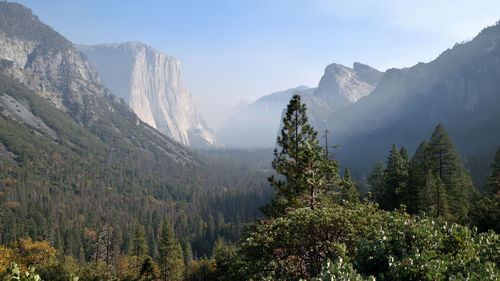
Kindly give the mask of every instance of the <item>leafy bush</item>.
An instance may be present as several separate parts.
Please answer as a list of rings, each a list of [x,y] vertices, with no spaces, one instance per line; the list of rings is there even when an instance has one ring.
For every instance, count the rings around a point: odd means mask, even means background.
[[[360,274],[377,276],[377,280],[498,280],[500,276],[500,237],[493,232],[477,234],[475,229],[471,229],[457,224],[439,224],[429,218],[413,218],[403,214],[394,214],[385,228],[381,229],[372,240],[367,240],[361,243],[354,261],[355,267]]]
[[[258,279],[271,278],[281,280],[290,280],[309,279],[318,275],[327,260],[337,260],[338,258],[351,257],[355,255],[358,244],[376,231],[383,223],[385,212],[377,210],[376,205],[370,204],[363,205],[361,204],[348,208],[337,205],[329,207],[312,209],[306,208],[299,209],[273,221],[263,221],[245,234],[239,253],[242,261],[240,273],[248,278]]]

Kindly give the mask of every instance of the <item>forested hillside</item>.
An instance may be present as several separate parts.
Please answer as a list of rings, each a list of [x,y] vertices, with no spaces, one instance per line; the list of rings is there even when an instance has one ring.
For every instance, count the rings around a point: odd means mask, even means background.
[[[113,245],[116,255],[129,252],[134,230],[139,225],[144,225],[151,255],[155,256],[157,249],[155,237],[164,217],[171,218],[178,236],[183,238],[183,242],[192,244],[193,253],[198,256],[209,253],[217,235],[235,241],[243,224],[258,215],[256,208],[264,203],[269,193],[265,179],[264,166],[235,160],[232,164],[190,153],[182,158],[170,157],[168,149],[151,142],[156,133],[150,128],[150,135],[136,134],[135,128],[109,114],[104,116],[99,124],[88,129],[80,126],[25,87],[2,74],[0,85],[1,98],[18,101],[19,111],[26,109],[53,131],[52,135],[36,127],[15,120],[6,108],[2,107],[0,136],[2,152],[0,193],[1,243],[8,246],[14,245],[18,238],[29,236],[36,240],[43,239],[51,242],[57,250],[84,261],[91,260],[95,253],[96,233],[108,227],[113,227]],[[133,138],[124,138],[121,132],[128,132]],[[106,126],[111,123],[122,127]]]

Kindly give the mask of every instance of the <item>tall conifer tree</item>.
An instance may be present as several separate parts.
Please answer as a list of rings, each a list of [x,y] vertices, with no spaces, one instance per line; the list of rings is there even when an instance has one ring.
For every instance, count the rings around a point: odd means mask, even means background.
[[[476,192],[471,180],[464,167],[453,142],[447,133],[442,124],[439,124],[434,131],[429,144],[432,157],[431,168],[434,174],[436,174],[443,183],[449,200],[450,212],[453,216],[452,220],[464,220],[470,207],[471,201]]]
[[[301,102],[300,95],[295,94],[290,101],[287,107],[286,113],[283,119],[283,126],[281,130],[281,134],[277,139],[278,148],[274,151],[274,158],[272,165],[276,172],[284,177],[284,180],[271,176],[269,180],[274,189],[274,194],[271,204],[266,206],[261,209],[265,214],[271,217],[276,217],[285,214],[288,210],[308,206],[313,209],[318,203],[318,199],[328,188],[338,184],[339,180],[337,162],[329,157],[325,157],[324,149],[320,145],[318,140],[317,133],[309,123],[306,112],[306,105]]]
[[[184,269],[183,252],[180,244],[175,237],[174,231],[168,220],[169,219],[165,219],[160,237],[159,246],[159,259],[160,275],[162,280],[181,280]]]
[[[407,166],[405,161],[398,150],[396,145],[394,144],[392,149],[389,153],[387,160],[387,167],[385,171],[385,183],[382,201],[378,203],[380,203],[381,207],[387,210],[392,210],[399,207],[400,204],[403,203],[402,196],[406,190],[408,182],[408,173]]]

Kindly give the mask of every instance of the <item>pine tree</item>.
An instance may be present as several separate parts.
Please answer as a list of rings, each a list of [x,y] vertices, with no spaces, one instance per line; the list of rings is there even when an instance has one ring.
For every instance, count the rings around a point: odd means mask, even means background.
[[[145,236],[145,231],[144,226],[138,224],[134,232],[134,237],[132,243],[132,252],[136,259],[136,273],[139,273],[139,268],[142,260],[144,256],[148,251],[148,247]]]
[[[459,220],[464,220],[470,207],[471,201],[476,192],[471,180],[465,169],[457,152],[454,144],[448,135],[442,124],[439,124],[434,131],[429,144],[432,157],[431,169],[440,179],[444,184],[450,207],[450,212],[454,217],[450,219]]]
[[[381,202],[383,199],[384,195],[385,173],[385,169],[383,161],[379,160],[375,165],[371,173],[368,178],[368,182],[370,186],[371,194],[372,197],[375,202]]]
[[[353,203],[358,203],[359,201],[359,193],[356,187],[356,185],[354,181],[351,177],[350,172],[348,168],[345,168],[344,175],[342,179],[341,186],[341,200],[344,200]]]
[[[380,202],[380,206],[384,209],[389,210],[393,210],[399,207],[399,206],[403,201],[404,193],[408,190],[406,190],[408,183],[408,173],[407,166],[403,158],[397,149],[397,147],[394,143],[392,150],[391,150],[387,159],[387,167],[385,171],[385,182],[382,201]]]
[[[139,274],[139,279],[137,280],[144,281],[153,281],[157,280],[159,274],[158,273],[158,268],[157,266],[151,258],[152,257],[147,257],[142,264]]]
[[[486,184],[487,188],[483,194],[483,198],[475,203],[471,212],[471,219],[473,223],[477,227],[479,231],[486,231],[491,229],[499,234],[500,230],[500,146],[495,154],[494,161],[491,166],[492,170],[487,180]]]
[[[272,175],[269,180],[274,189],[273,198],[271,204],[266,206],[261,209],[263,213],[271,217],[277,217],[283,215],[289,210],[307,206],[314,208],[318,203],[318,198],[330,188],[339,182],[337,162],[331,158],[325,157],[324,149],[320,145],[317,137],[317,133],[309,123],[306,113],[306,106],[301,101],[301,97],[297,94],[292,97],[287,107],[286,113],[283,119],[283,126],[281,131],[281,135],[277,138],[277,143],[280,149],[275,149],[272,165],[276,172],[284,177],[284,180],[277,179]]]
[[[491,172],[487,180],[486,186],[487,186],[489,194],[490,193],[500,194],[500,147],[498,147],[498,148],[495,155],[493,164],[491,166]]]
[[[161,280],[181,280],[184,269],[183,253],[180,244],[175,237],[174,231],[168,220],[169,219],[165,219],[160,237],[159,246],[159,263],[161,275]]]
[[[429,191],[425,189],[429,176],[432,176],[432,173],[429,173],[431,164],[431,157],[429,144],[425,139],[417,149],[409,165],[409,171],[408,196],[409,200],[407,209],[410,214],[416,214],[422,211],[428,211],[429,202],[428,199]]]
[[[186,267],[190,267],[189,266],[193,260],[193,255],[191,245],[188,241],[187,243],[186,241],[184,251],[183,250],[184,255],[184,263]]]

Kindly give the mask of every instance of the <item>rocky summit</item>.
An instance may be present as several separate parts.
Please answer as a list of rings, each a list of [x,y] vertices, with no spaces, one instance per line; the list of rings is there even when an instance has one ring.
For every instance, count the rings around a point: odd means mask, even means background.
[[[96,68],[102,81],[113,93],[127,102],[140,119],[166,135],[183,144],[202,148],[219,146],[213,134],[202,117],[196,100],[182,82],[180,72],[180,61],[145,44],[134,42],[116,44],[105,44],[93,46],[79,46],[80,50],[87,56]]]

